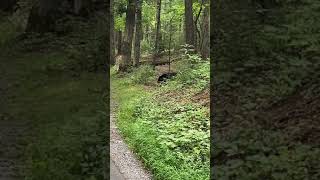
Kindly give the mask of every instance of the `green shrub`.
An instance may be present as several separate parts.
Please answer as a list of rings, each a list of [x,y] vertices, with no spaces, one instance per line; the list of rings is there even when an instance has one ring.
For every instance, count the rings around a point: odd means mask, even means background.
[[[198,89],[203,89],[207,87],[208,87],[210,78],[210,61],[202,59],[197,55],[187,55],[185,60],[180,62],[180,64],[178,64],[179,70],[176,80],[180,82],[182,85],[187,86],[193,86]]]
[[[147,85],[153,83],[151,82],[155,82],[155,72],[151,66],[147,65],[142,65],[135,69],[132,74],[131,77],[132,82],[138,84],[142,84]]]
[[[193,162],[198,162],[209,161],[209,119],[206,113],[206,109],[202,107],[193,104],[179,105],[175,101],[165,103],[157,101],[156,98],[141,98],[136,104],[134,114],[135,118],[143,124],[149,125],[158,130],[158,135],[157,140],[161,145],[165,146],[169,149],[181,160]]]

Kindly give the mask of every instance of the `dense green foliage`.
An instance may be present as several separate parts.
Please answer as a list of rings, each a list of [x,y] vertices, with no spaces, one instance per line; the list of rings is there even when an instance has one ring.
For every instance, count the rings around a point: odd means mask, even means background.
[[[192,86],[196,89],[200,91],[204,89],[209,87],[210,75],[210,61],[208,60],[200,59],[202,58],[197,55],[192,55],[186,54],[186,55],[183,61],[178,62],[179,72],[175,82],[173,82],[173,86],[177,85],[179,86],[180,84],[181,88],[185,88],[184,87]]]
[[[113,76],[111,82],[111,86],[113,90],[113,99],[118,102],[119,107],[117,115],[118,119],[118,126],[129,144],[132,148],[141,158],[146,166],[151,170],[157,179],[209,179],[209,149],[210,144],[209,139],[209,108],[196,101],[192,101],[192,97],[206,89],[209,81],[209,63],[206,61],[197,61],[198,57],[193,55],[182,64],[179,73],[174,79],[159,87],[155,83],[157,79],[152,68],[147,66],[132,70],[132,73],[122,75],[118,75],[113,72]],[[193,80],[192,84],[185,79],[189,74],[190,78],[189,81]],[[141,74],[145,75],[147,72],[149,76],[142,78]],[[208,100],[209,96],[203,96]],[[146,84],[150,86],[141,86]],[[197,77],[197,79],[192,78]]]
[[[200,57],[209,57],[199,46],[210,46],[201,42],[208,39],[208,28],[204,27],[208,19],[208,1],[198,2],[199,1],[159,0],[155,1],[143,0],[142,8],[136,12],[136,23],[132,17],[131,8],[135,1],[117,1],[114,5],[116,45],[114,49],[117,54],[116,65],[112,72],[112,81],[111,85],[115,103],[119,103],[117,122],[120,130],[133,150],[138,154],[145,164],[152,172],[156,179],[170,179],[174,180],[187,179],[209,179],[209,107],[209,61]],[[138,13],[142,11],[142,22],[141,26]],[[142,33],[141,46],[139,30],[142,25]],[[132,43],[132,56],[127,50]],[[132,35],[132,27],[136,27],[135,31]],[[123,58],[123,68],[119,68]],[[131,36],[135,36],[131,44]],[[122,41],[121,32],[124,32]],[[197,39],[195,42],[188,39]],[[170,81],[163,80],[169,77]],[[190,28],[193,33],[188,33]],[[136,67],[130,67],[132,63]],[[140,64],[152,64],[151,66]],[[140,7],[138,2],[136,7]],[[117,73],[115,69],[120,69]]]
[[[310,109],[316,108],[316,105],[308,106],[308,104],[317,104],[317,94],[310,98],[306,98],[307,92],[314,91],[309,82],[318,83],[317,79],[319,72],[319,26],[318,13],[319,2],[311,0],[307,1],[245,1],[218,1],[215,11],[213,24],[215,28],[213,39],[213,60],[212,67],[215,73],[213,78],[214,96],[214,104],[213,109],[216,118],[213,122],[212,131],[214,132],[212,160],[214,164],[212,171],[214,179],[255,179],[259,178],[268,179],[319,179],[319,167],[315,162],[319,161],[319,146],[311,140],[319,136],[317,128],[318,120],[308,115]]]
[[[217,30],[226,30],[225,35],[217,34],[217,37],[221,38],[215,49],[216,62],[217,78],[215,78],[218,84],[222,81],[229,86],[242,88],[242,85],[251,84],[256,86],[253,97],[268,97],[276,101],[287,94],[292,93],[297,86],[301,85],[303,80],[316,69],[319,64],[317,60],[319,44],[319,34],[316,29],[319,24],[315,14],[319,3],[315,1],[311,1],[303,3],[286,2],[278,3],[271,3],[262,18],[255,12],[261,9],[258,3],[246,3],[243,1],[233,5],[230,10],[238,5],[242,3],[244,7],[240,8],[241,16],[236,14],[221,10],[217,15],[219,18],[226,19],[224,23],[217,23]],[[228,25],[232,22],[237,24],[239,28],[233,28]],[[222,15],[230,15],[230,18],[223,18]],[[239,36],[242,32],[243,36]]]
[[[160,41],[160,49],[163,51],[169,49],[169,42],[170,44],[170,48],[176,50],[180,49],[181,45],[185,44],[185,23],[184,25],[185,8],[184,1],[178,0],[163,0],[161,10],[161,27],[160,32],[161,36]],[[143,36],[141,44],[141,50],[142,54],[150,54],[154,53],[155,43],[156,19],[156,14],[157,10],[156,1],[144,0],[142,7],[142,16]],[[123,0],[119,1],[115,1],[114,5],[115,23],[114,28],[116,32],[119,31],[124,32],[125,30],[126,12],[127,2]],[[203,15],[203,9],[208,6],[208,4],[195,1],[194,0],[193,5],[194,20],[199,15],[197,14]],[[204,30],[200,28],[202,22],[198,19],[197,24],[199,30]],[[171,35],[171,41],[169,40]]]
[[[155,79],[155,73],[152,67],[148,65],[139,66],[139,67],[133,71],[130,80],[133,82],[131,83],[142,84],[147,85],[153,83]]]

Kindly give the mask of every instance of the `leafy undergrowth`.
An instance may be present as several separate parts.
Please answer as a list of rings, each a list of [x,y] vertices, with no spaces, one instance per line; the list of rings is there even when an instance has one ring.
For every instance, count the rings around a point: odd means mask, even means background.
[[[279,131],[266,130],[260,129],[256,130],[252,128],[245,129],[241,127],[236,131],[233,132],[239,137],[234,136],[228,139],[221,140],[217,138],[214,145],[214,149],[213,160],[216,162],[212,170],[214,179],[229,179],[252,180],[259,179],[284,180],[291,179],[296,180],[305,179],[305,178],[314,180],[319,179],[319,161],[320,149],[311,146],[299,143],[288,143],[287,137],[283,137],[283,132]]]
[[[270,64],[253,65],[238,72],[231,72],[225,73],[217,71],[218,77],[215,77],[215,109],[213,109],[217,115],[212,127],[213,137],[213,154],[211,158],[214,163],[212,171],[212,175],[214,179],[237,179],[241,180],[266,179],[274,180],[283,179],[290,179],[294,180],[305,179],[315,180],[320,178],[320,167],[318,163],[320,160],[320,151],[318,138],[320,137],[319,124],[319,80],[319,64],[310,62],[306,60],[296,60],[288,61],[282,62],[284,63],[275,65],[277,61],[269,61]],[[265,71],[258,71],[259,67]]]
[[[104,73],[79,73],[78,77],[71,76],[70,72],[59,69],[55,69],[47,70],[49,66],[65,62],[65,54],[54,52],[45,54],[37,53],[18,54],[12,57],[6,57],[2,60],[8,61],[7,66],[10,72],[9,77],[12,84],[10,95],[11,98],[8,105],[10,112],[15,118],[25,120],[31,123],[33,127],[33,138],[28,143],[25,153],[26,161],[27,165],[26,170],[26,179],[41,180],[45,179],[52,180],[62,179],[66,180],[81,179],[102,179],[105,174],[105,169],[106,141],[106,136],[105,119],[106,121],[105,106],[102,95],[105,81]]]
[[[209,96],[206,89],[209,81],[209,63],[194,56],[190,56],[185,62],[178,65],[179,71],[177,77],[170,81],[159,86],[156,82],[157,79],[154,72],[151,67],[146,66],[135,69],[130,73],[126,74],[117,74],[113,71],[111,83],[113,97],[119,105],[117,123],[126,140],[131,148],[137,153],[144,163],[153,173],[156,179],[181,180],[179,179],[201,180],[209,179],[210,170],[209,159],[210,150],[209,133],[209,110],[208,103],[201,104],[198,100],[199,94],[204,94],[201,99],[209,102]]]
[[[213,110],[217,113],[213,128],[213,153],[211,158],[214,163],[212,171],[212,175],[214,179],[220,179],[224,178],[229,179],[250,180],[258,179],[283,180],[290,179],[294,180],[307,179],[315,180],[320,178],[320,167],[318,163],[320,160],[319,135],[319,87],[318,76],[314,76],[309,73],[306,77],[302,76],[296,80],[302,85],[291,84],[288,86],[282,78],[287,75],[282,74],[278,79],[280,83],[276,83],[268,81],[264,83],[255,82],[250,85],[237,85],[235,89],[229,87],[224,89],[218,88],[216,100],[216,109]],[[260,78],[265,80],[270,77],[259,75],[246,79],[248,72],[237,78],[247,81],[252,81]],[[217,87],[230,85],[224,82]],[[295,71],[295,67],[287,70]],[[275,96],[275,92],[280,93]]]

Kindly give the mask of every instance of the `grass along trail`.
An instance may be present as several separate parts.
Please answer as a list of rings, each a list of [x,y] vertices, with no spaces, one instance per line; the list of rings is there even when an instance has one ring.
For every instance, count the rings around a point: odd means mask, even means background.
[[[138,160],[135,154],[130,150],[128,146],[123,139],[117,127],[116,122],[116,118],[115,114],[117,110],[115,104],[114,100],[111,100],[111,107],[110,130],[110,149],[111,153],[110,166],[111,166],[110,171],[111,179],[114,180],[151,180],[153,175],[144,168],[142,163]]]
[[[188,74],[184,77],[185,72],[183,71],[172,81],[161,85],[157,84],[157,75],[158,71],[154,71],[151,66],[143,66],[133,69],[128,73],[116,73],[115,69],[111,69],[111,81],[112,97],[117,103],[117,110],[115,114],[117,117],[116,125],[125,141],[131,149],[143,163],[152,173],[154,179],[179,180],[183,179],[190,180],[205,180],[209,178],[209,110],[207,105],[209,98],[206,87],[208,77],[203,73],[200,78],[197,78],[200,70],[206,72],[208,66],[206,62],[200,62],[194,69],[197,74]],[[189,81],[181,78],[191,78],[192,85],[181,83]],[[189,72],[190,68],[186,68],[186,72]]]

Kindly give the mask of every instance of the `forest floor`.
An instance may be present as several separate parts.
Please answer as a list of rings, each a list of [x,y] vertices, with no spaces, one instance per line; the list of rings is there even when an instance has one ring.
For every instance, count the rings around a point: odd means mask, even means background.
[[[104,168],[103,164],[102,151],[106,148],[105,121],[106,117],[104,113],[105,107],[102,96],[106,80],[103,73],[80,73],[76,76],[72,76],[70,72],[58,69],[48,71],[47,66],[53,63],[65,61],[65,55],[56,52],[34,53],[22,53],[16,52],[15,54],[7,55],[1,54],[0,60],[1,84],[1,105],[2,105],[0,114],[1,118],[0,125],[0,144],[2,148],[0,154],[0,179],[11,179],[25,177],[32,179],[77,179],[84,177],[90,178],[94,174],[98,174],[95,179],[102,179]],[[5,89],[5,98],[3,98],[3,93]]]
[[[254,74],[244,73],[237,80],[245,81],[246,85],[240,83],[232,88],[232,83],[222,83],[218,86],[215,98],[215,113],[217,113],[212,129],[216,149],[211,158],[216,160],[217,164],[212,168],[213,177],[217,179],[235,177],[239,179],[258,179],[263,176],[266,179],[290,179],[295,180],[306,179],[319,179],[320,175],[319,157],[320,153],[319,143],[320,131],[319,101],[320,83],[320,76],[319,71],[315,65],[314,67],[309,68],[309,73],[302,77],[298,76],[296,80],[300,84],[289,88],[286,83],[275,83],[271,77]],[[283,82],[280,75],[277,80]],[[260,82],[256,79],[262,79],[265,81]]]
[[[111,68],[111,84],[112,98],[118,105],[116,112],[117,119],[115,123],[130,150],[132,150],[142,162],[145,167],[152,172],[153,178],[158,179],[176,180],[185,179],[193,180],[204,179],[209,179],[209,99],[208,78],[204,77],[195,78],[192,73],[189,66],[185,70],[177,64],[173,64],[171,68],[173,71],[181,73],[174,80],[160,84],[157,81],[158,77],[163,73],[168,71],[168,65],[157,66],[155,71],[150,66],[144,65],[137,68],[133,68],[129,73],[117,73]],[[203,75],[209,74],[209,67],[204,60],[194,67],[194,72],[198,73],[204,71]],[[188,82],[181,79],[183,75],[190,80],[188,85],[182,82]]]

